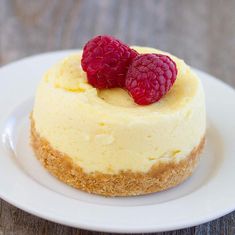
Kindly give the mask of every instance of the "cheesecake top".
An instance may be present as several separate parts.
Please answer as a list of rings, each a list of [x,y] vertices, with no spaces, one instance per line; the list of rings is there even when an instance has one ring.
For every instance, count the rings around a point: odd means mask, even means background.
[[[130,96],[126,90],[120,88],[104,89],[100,90],[94,87],[87,82],[86,74],[81,67],[81,53],[71,55],[66,58],[55,65],[47,71],[44,77],[44,80],[51,84],[54,88],[62,89],[68,92],[80,94],[84,101],[88,102],[94,106],[98,107],[102,106],[103,109],[112,109],[125,112],[125,116],[128,113],[132,114],[141,113],[145,115],[152,113],[162,114],[176,111],[188,103],[195,93],[197,91],[198,81],[195,77],[195,75],[184,61],[168,53],[156,49],[145,47],[140,47],[134,46],[133,48],[140,53],[156,53],[165,54],[171,57],[176,63],[178,71],[177,79],[172,88],[160,101],[147,106],[141,106],[135,103],[131,96]],[[78,102],[81,102],[79,98]]]

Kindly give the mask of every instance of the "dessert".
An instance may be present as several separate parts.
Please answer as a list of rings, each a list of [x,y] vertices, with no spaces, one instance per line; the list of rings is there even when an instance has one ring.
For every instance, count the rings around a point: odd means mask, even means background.
[[[38,87],[31,117],[31,141],[35,154],[49,172],[65,183],[87,192],[108,196],[125,196],[146,194],[163,190],[174,186],[182,182],[192,174],[198,163],[205,139],[205,105],[203,88],[199,79],[190,68],[181,60],[165,52],[145,47],[134,47],[123,60],[126,67],[121,75],[118,70],[103,66],[103,60],[97,61],[85,60],[82,52],[69,56],[55,65],[46,72]],[[139,69],[141,75],[135,79],[134,66],[148,64],[144,59],[137,63],[139,56],[153,53],[157,55],[164,55],[164,61],[170,65],[166,66],[153,57],[154,64],[163,66],[168,72],[158,73],[164,75],[164,81],[155,90],[147,83],[143,83],[141,79],[152,79],[153,75],[148,72],[149,78],[142,74],[146,73],[145,68]],[[88,71],[89,63],[94,63],[92,68]],[[103,73],[109,74],[103,82]],[[117,80],[113,81],[115,76],[119,76]],[[160,82],[163,77],[157,76]],[[170,67],[173,72],[169,72]]]

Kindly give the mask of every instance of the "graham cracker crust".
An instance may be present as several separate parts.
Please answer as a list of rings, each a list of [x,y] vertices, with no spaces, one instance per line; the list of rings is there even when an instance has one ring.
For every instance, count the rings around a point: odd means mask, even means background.
[[[127,171],[123,171],[117,174],[104,174],[100,172],[91,173],[87,173],[79,166],[74,164],[70,157],[52,148],[47,140],[40,137],[35,128],[34,122],[31,118],[31,143],[34,151],[37,157],[46,169],[60,180],[71,186],[87,192],[107,196],[130,196],[147,194],[164,190],[177,185],[186,179],[192,174],[198,163],[200,153],[204,146],[205,141],[205,137],[202,138],[200,144],[194,148],[186,158],[177,163],[173,161],[168,163],[156,163],[147,173]]]

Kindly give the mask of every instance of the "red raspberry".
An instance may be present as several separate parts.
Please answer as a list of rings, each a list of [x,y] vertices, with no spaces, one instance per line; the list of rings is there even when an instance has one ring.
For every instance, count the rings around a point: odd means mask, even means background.
[[[111,36],[98,36],[88,41],[83,50],[82,60],[81,62],[83,70],[87,73],[88,82],[95,87],[100,89],[105,88],[124,87],[125,83],[125,79],[128,68],[133,59],[137,56],[137,52],[129,47],[125,44]]]
[[[133,98],[136,103],[142,105],[147,105],[153,103],[157,101],[169,91],[176,79],[177,73],[177,68],[175,63],[169,56],[158,54],[144,54],[136,57],[133,61],[129,68],[126,78],[126,87],[130,94]]]

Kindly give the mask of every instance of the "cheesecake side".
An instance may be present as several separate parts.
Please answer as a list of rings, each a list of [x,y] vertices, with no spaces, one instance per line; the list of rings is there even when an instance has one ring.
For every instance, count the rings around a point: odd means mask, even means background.
[[[115,174],[109,174],[100,172],[86,173],[81,166],[76,163],[68,156],[52,148],[48,141],[43,138],[36,132],[33,120],[31,122],[31,143],[38,159],[47,170],[54,176],[65,183],[73,187],[84,191],[90,193],[106,196],[132,196],[148,194],[165,190],[178,185],[191,176],[197,166],[200,159],[200,154],[203,149],[205,142],[205,137],[202,137],[200,142],[190,153],[190,154],[183,159],[179,161],[160,162],[156,163],[146,172],[141,172],[129,170],[120,172]]]

